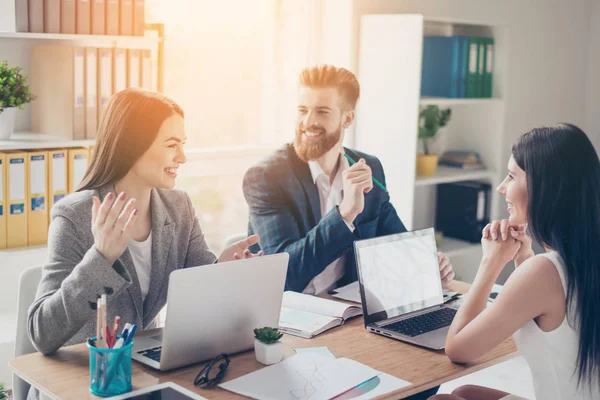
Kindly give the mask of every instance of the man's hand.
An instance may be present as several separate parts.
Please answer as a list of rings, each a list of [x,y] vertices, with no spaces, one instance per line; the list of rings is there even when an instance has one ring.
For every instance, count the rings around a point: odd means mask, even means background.
[[[441,252],[438,252],[438,261],[442,286],[446,289],[448,284],[454,279],[455,275],[454,271],[450,261],[448,257]]]
[[[361,158],[358,162],[342,172],[343,188],[343,198],[339,206],[339,210],[340,214],[346,223],[351,225],[359,214],[364,210],[364,194],[369,192],[373,187],[371,168],[366,164],[365,160]]]

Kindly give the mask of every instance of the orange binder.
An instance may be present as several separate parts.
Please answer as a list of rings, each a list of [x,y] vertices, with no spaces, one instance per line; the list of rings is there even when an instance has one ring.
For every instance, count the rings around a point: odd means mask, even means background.
[[[145,32],[145,0],[133,0],[134,3],[133,8],[133,35],[138,36],[144,36]]]
[[[61,33],[68,34],[76,34],[76,0],[61,0]]]
[[[61,12],[60,10],[61,0],[44,0],[44,33],[60,33]]]
[[[26,204],[27,196],[27,174],[28,170],[27,153],[23,152],[8,152],[6,157],[8,170],[6,174],[7,180],[6,184],[7,190],[7,201],[8,205],[7,216],[7,248],[11,248],[27,246],[28,238],[28,227],[27,218],[28,216]]]
[[[112,83],[113,53],[111,49],[98,49],[98,84],[97,88],[98,100],[98,125],[100,125],[105,111],[112,94]]]
[[[144,90],[152,91],[152,69],[151,50],[142,50],[142,57],[141,80],[141,85]]]
[[[28,245],[40,245],[47,243],[48,221],[48,188],[47,184],[48,162],[48,151],[36,151],[27,153],[28,168],[27,187],[28,226]]]
[[[77,18],[76,19],[76,32],[79,34],[90,34],[91,30],[90,23],[91,25],[91,9],[90,0],[77,0],[76,7]]]
[[[127,51],[128,55],[127,76],[127,87],[141,87],[140,74],[141,67],[140,58],[140,50],[135,49],[131,49]]]
[[[113,94],[123,90],[127,88],[127,51],[124,49],[114,49],[114,53],[113,60],[114,64],[113,71]]]
[[[106,21],[105,15],[106,11],[105,6],[105,0],[91,0],[91,34],[96,35],[105,35],[105,27]]]
[[[29,0],[28,6],[29,18],[29,26],[30,32],[40,33],[44,33],[44,0]]]
[[[85,148],[76,148],[68,150],[69,157],[68,166],[68,189],[70,193],[76,190],[83,179],[87,170],[88,165],[89,161],[89,150]]]
[[[8,208],[7,207],[6,176],[8,169],[6,165],[6,154],[0,153],[0,249],[7,249],[7,220],[6,213]]]
[[[119,35],[120,12],[119,5],[119,0],[106,0],[105,11],[105,29],[106,35]]]
[[[56,203],[67,195],[68,191],[68,149],[58,149],[48,151],[48,205],[49,215],[52,208]],[[48,219],[50,223],[50,216]]]
[[[120,0],[120,22],[119,27],[120,35],[129,35],[129,36],[133,35],[133,0]]]
[[[28,0],[15,0],[15,12],[16,32],[29,32],[28,7]]]
[[[85,115],[85,137],[88,139],[93,139],[96,137],[97,125],[97,75],[97,49],[93,48],[85,48],[85,79],[86,83],[85,88],[85,102],[86,106]]]

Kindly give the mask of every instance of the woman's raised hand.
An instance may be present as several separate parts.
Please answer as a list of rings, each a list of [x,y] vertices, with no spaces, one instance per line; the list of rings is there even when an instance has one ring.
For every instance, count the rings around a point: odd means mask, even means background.
[[[109,193],[101,204],[99,197],[93,196],[92,217],[92,231],[94,238],[94,245],[99,253],[109,262],[114,263],[126,249],[131,238],[131,232],[134,221],[137,215],[137,210],[134,208],[136,199],[132,198],[127,201],[125,193],[120,193],[116,199],[114,193]]]

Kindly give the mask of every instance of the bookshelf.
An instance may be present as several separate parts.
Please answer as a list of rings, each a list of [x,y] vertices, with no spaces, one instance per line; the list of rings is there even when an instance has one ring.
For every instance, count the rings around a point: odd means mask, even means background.
[[[158,43],[162,43],[162,39],[158,36],[154,37],[148,36],[122,36],[100,35],[67,34],[53,33],[8,32],[7,32],[0,32],[0,40],[5,39],[15,39],[33,41],[40,41],[44,44],[61,45],[80,46],[100,48],[114,48],[143,49],[152,50],[156,47]]]
[[[408,230],[434,227],[438,184],[481,179],[490,183],[493,190],[502,181],[507,161],[503,159],[505,107],[503,98],[506,75],[504,69],[506,54],[506,28],[482,24],[476,21],[461,21],[430,19],[418,14],[363,14],[359,23],[358,76],[361,87],[361,99],[357,110],[354,142],[357,148],[378,156],[385,168],[387,185],[394,205]],[[495,53],[492,98],[448,98],[420,97],[423,38],[429,35],[451,36],[456,35],[490,37],[495,38]],[[447,150],[471,150],[479,153],[487,169],[481,170],[467,170],[439,166],[434,176],[425,178],[416,176],[416,155],[422,149],[418,139],[418,113],[421,106],[434,105],[452,109],[452,117],[448,125],[441,130],[432,150],[439,154]],[[443,237],[439,249],[451,257],[458,276],[467,278],[472,272],[461,274],[462,264],[479,263],[480,244]],[[491,195],[490,218],[496,219],[502,216],[498,196]]]
[[[12,135],[11,140],[0,140],[0,151],[13,150],[32,150],[37,149],[60,148],[89,147],[94,145],[95,141],[93,140],[68,140],[63,137],[29,132],[20,132]]]

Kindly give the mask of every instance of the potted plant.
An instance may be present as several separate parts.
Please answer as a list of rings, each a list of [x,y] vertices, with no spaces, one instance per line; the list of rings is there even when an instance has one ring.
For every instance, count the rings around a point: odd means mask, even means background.
[[[278,340],[284,335],[275,328],[265,327],[254,329],[255,338],[254,345],[255,353],[257,361],[261,362],[262,364],[269,365],[279,362],[283,356],[283,343]]]
[[[8,394],[4,387],[3,383],[0,383],[0,400],[8,399]]]
[[[430,143],[435,140],[440,128],[446,126],[450,119],[451,115],[451,109],[441,109],[436,105],[429,105],[420,111],[419,116],[419,125],[418,138],[422,140],[424,152],[417,155],[417,175],[422,176],[432,176],[436,171],[438,160],[438,155],[430,153]]]
[[[5,60],[0,63],[0,140],[8,140],[13,133],[14,129],[17,108],[21,110],[23,105],[28,103],[35,99],[35,96],[31,95],[27,81],[27,77],[22,72],[21,67],[9,67],[8,62]]]

